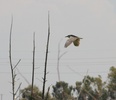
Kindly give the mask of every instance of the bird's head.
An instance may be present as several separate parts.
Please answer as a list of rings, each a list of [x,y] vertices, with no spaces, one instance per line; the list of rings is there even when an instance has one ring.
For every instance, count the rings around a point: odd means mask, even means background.
[[[74,35],[66,35],[68,36],[64,36],[69,38],[72,37],[77,37]]]
[[[64,36],[70,38],[71,37],[75,37],[80,39],[84,39],[74,35],[66,35],[68,36]]]

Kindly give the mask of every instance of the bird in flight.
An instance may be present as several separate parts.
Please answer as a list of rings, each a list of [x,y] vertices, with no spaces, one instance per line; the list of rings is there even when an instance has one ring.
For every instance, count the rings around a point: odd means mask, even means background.
[[[66,37],[70,38],[66,41],[66,42],[64,46],[65,48],[68,47],[73,41],[74,46],[79,46],[80,42],[80,39],[84,39],[74,35],[67,35]]]

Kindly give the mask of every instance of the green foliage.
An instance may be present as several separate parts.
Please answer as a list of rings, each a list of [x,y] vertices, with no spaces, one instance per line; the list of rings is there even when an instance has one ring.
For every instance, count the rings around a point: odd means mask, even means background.
[[[114,89],[112,90],[116,90],[116,68],[112,66],[110,69],[110,73],[108,74],[109,82],[109,88]]]
[[[71,94],[72,86],[68,86],[68,83],[67,83],[63,81],[59,81],[61,82],[56,82],[56,85],[53,86],[53,93],[52,93],[54,98],[56,98],[56,100],[66,100],[70,98],[71,98]]]
[[[39,100],[41,100],[41,94],[42,94],[38,88],[39,87],[35,86],[33,88],[33,97],[31,97],[31,92],[32,86],[30,84],[29,86],[25,88],[20,91],[22,94],[22,99],[28,98],[26,99],[30,100],[34,99],[32,100],[37,100],[39,97]]]
[[[81,88],[82,82],[77,81],[75,84],[76,84],[76,89],[78,92],[78,94],[81,90]]]
[[[107,86],[109,91],[108,91],[110,96],[112,99],[116,99],[116,69],[113,65],[110,69],[110,71],[108,75],[109,82],[108,86]]]
[[[32,86],[30,84],[29,86],[21,90],[20,93],[22,94],[22,98],[19,100],[42,100],[42,93],[37,86],[34,85],[33,88],[33,96],[31,98],[31,90]],[[52,100],[51,95],[50,96],[49,92],[47,96],[47,92],[45,95],[45,98],[47,98],[47,100]]]
[[[107,91],[105,87],[104,89],[104,87],[106,83],[101,81],[103,80],[102,79],[100,75],[97,77],[95,77],[85,76],[82,82],[77,81],[76,84],[76,88],[78,92],[79,96],[79,98],[77,95],[78,99],[83,99],[83,100],[87,98],[88,96],[88,100],[98,99],[101,100],[99,99],[103,100],[101,99],[105,100],[107,97]]]
[[[51,87],[53,88],[52,97],[48,92],[48,97],[46,92],[45,97],[46,98],[48,99],[46,100],[74,100],[78,98],[78,100],[86,100],[87,96],[88,98],[88,100],[107,100],[108,97],[111,97],[112,99],[116,99],[116,68],[112,66],[110,69],[110,72],[108,74],[108,80],[109,80],[107,84],[107,82],[103,82],[102,78],[99,74],[97,77],[93,77],[89,76],[90,75],[84,77],[83,81],[76,81],[75,85],[77,86],[69,86],[69,84],[63,81],[57,82],[56,83],[56,84]],[[31,97],[31,85],[29,85],[29,86],[25,88],[20,91],[22,94],[22,98],[19,100],[27,100],[27,99],[29,100],[33,99],[34,100],[42,100],[42,93],[38,88],[37,86],[34,86],[33,91],[33,97]],[[77,91],[77,96],[75,97],[74,98],[72,94],[72,90],[73,92]]]

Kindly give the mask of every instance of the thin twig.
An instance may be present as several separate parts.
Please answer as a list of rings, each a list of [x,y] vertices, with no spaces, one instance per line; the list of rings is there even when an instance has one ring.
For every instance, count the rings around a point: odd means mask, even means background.
[[[63,53],[59,56],[59,59],[64,55],[68,52],[67,51]]]
[[[71,71],[81,76],[83,76],[81,74],[73,69],[69,66],[67,66]]]
[[[28,81],[22,74],[19,70],[20,69],[16,68],[18,72],[24,79],[27,83],[29,86],[30,84]]]
[[[16,95],[19,90],[22,84],[21,82],[19,85],[19,86],[16,91],[15,93]]]
[[[60,83],[60,73],[59,66],[60,60],[63,55],[67,53],[67,51],[63,53],[60,55],[60,44],[62,40],[62,38],[58,44],[58,50],[57,63],[57,69],[58,79]]]
[[[14,70],[20,62],[21,60],[20,58],[19,60],[16,64],[13,69]]]

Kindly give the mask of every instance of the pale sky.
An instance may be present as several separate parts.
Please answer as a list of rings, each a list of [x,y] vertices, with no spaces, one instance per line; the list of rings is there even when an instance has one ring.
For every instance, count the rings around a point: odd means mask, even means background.
[[[20,58],[22,60],[18,66],[18,68],[20,71],[27,79],[31,84],[32,55],[33,41],[33,31],[36,35],[36,58],[35,65],[40,68],[35,70],[35,84],[42,90],[42,81],[44,66],[45,55],[47,34],[47,26],[48,24],[47,19],[48,15],[48,11],[50,11],[50,20],[51,30],[49,50],[47,73],[48,71],[47,79],[46,88],[52,84],[54,85],[58,79],[57,70],[56,65],[57,67],[57,60],[58,44],[60,41],[60,46],[61,54],[67,52],[60,60],[60,77],[61,81],[67,82],[71,85],[74,85],[76,81],[81,81],[84,75],[96,76],[101,75],[103,80],[107,80],[107,75],[111,66],[116,66],[116,38],[115,40],[116,34],[116,0],[0,0],[0,59],[0,80],[1,78],[0,85],[0,94],[3,94],[3,100],[12,100],[12,95],[9,93],[12,91],[10,82],[11,82],[10,66],[9,61],[9,33],[10,29],[11,17],[13,14],[14,21],[13,25],[12,40],[12,52],[13,64],[15,65]],[[83,38],[80,42],[80,47],[74,47],[72,43],[68,48],[64,48],[65,41],[68,39],[64,37],[69,34],[73,34]],[[18,74],[16,79],[20,78],[16,83],[16,88],[21,81],[22,83],[21,89],[28,85],[22,77]]]

